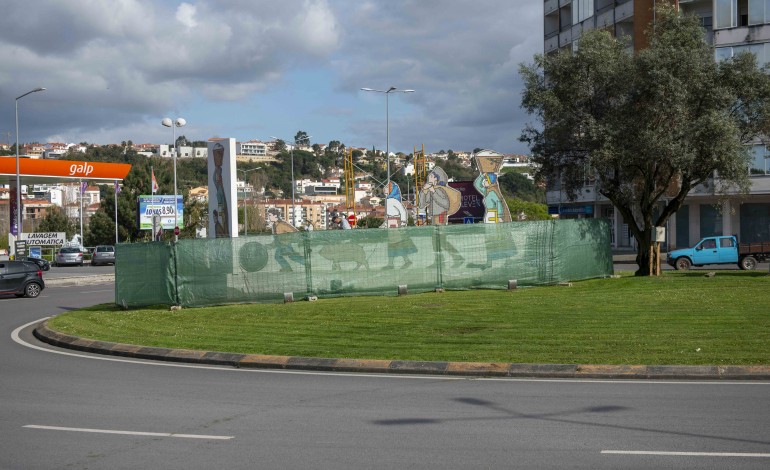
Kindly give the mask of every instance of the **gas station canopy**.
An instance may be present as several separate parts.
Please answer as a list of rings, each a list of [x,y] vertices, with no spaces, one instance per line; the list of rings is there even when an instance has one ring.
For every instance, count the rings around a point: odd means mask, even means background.
[[[51,178],[59,180],[66,179],[75,180],[106,181],[123,180],[131,169],[131,164],[42,159],[19,158],[19,172],[24,184],[30,184],[38,182],[49,182]],[[0,162],[0,182],[7,184],[15,181],[16,169],[16,157],[1,157]]]

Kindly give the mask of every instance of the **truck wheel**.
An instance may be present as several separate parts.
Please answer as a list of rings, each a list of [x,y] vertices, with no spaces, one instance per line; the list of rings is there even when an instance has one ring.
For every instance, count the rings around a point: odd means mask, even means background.
[[[690,269],[691,265],[690,259],[683,257],[679,258],[675,261],[675,269],[677,270],[681,270],[685,271]]]
[[[757,265],[757,262],[755,258],[751,256],[746,256],[739,261],[739,265],[740,269],[745,270],[752,270],[756,269]]]

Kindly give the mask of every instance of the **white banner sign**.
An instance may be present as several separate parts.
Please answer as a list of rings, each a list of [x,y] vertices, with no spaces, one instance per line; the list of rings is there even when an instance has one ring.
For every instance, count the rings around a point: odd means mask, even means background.
[[[22,233],[21,240],[26,240],[28,245],[33,246],[60,246],[66,243],[66,232],[42,232],[40,233]]]

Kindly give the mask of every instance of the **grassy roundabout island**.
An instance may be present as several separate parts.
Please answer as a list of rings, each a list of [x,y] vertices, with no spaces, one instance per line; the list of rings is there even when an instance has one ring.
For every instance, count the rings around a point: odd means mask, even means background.
[[[565,286],[528,288],[511,291],[479,290],[421,294],[398,297],[351,297],[278,304],[231,305],[203,308],[172,310],[165,306],[123,311],[115,305],[101,305],[60,315],[48,322],[51,328],[62,333],[103,341],[150,346],[254,354],[338,358],[527,363],[730,365],[770,365],[770,277],[766,272],[719,271],[711,278],[701,271],[682,273],[665,272],[664,276],[637,278],[625,273],[619,278],[584,281]]]

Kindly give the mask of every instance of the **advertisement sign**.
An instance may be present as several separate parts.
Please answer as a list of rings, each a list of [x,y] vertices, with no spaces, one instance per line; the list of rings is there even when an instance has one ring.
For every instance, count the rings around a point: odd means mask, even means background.
[[[479,223],[484,222],[484,218],[486,213],[485,207],[483,201],[483,197],[474,186],[472,181],[461,181],[457,182],[449,182],[448,185],[460,192],[462,196],[460,209],[454,214],[449,217],[449,223]],[[468,220],[473,218],[472,222]]]
[[[17,195],[17,188],[13,184],[10,191],[10,198],[9,202],[10,206],[10,234],[11,234],[17,237],[20,231],[18,227],[18,218]]]
[[[66,232],[40,232],[38,233],[23,233],[19,239],[26,240],[30,245],[47,246],[61,246],[66,244]]]
[[[42,259],[42,248],[39,246],[30,246],[28,252],[29,250],[29,257],[38,259]]]
[[[15,259],[19,259],[27,256],[27,241],[18,240],[14,242],[14,247]]]
[[[210,140],[208,146],[208,187],[209,191],[208,238],[230,238],[238,236],[238,225],[236,179],[236,142],[234,138]]]
[[[56,160],[47,159],[43,160],[25,158],[20,160],[20,176],[41,176],[80,179],[85,178],[92,180],[104,179],[109,180],[123,180],[131,169],[131,164]],[[15,174],[15,159],[3,158],[0,161],[0,174]]]
[[[153,230],[153,223],[152,218],[154,214],[160,216],[160,224],[164,230],[173,230],[175,226],[178,213],[178,219],[180,223],[183,219],[183,205],[182,194],[176,195],[176,204],[174,204],[174,195],[143,195],[138,197],[138,208],[139,230]]]

